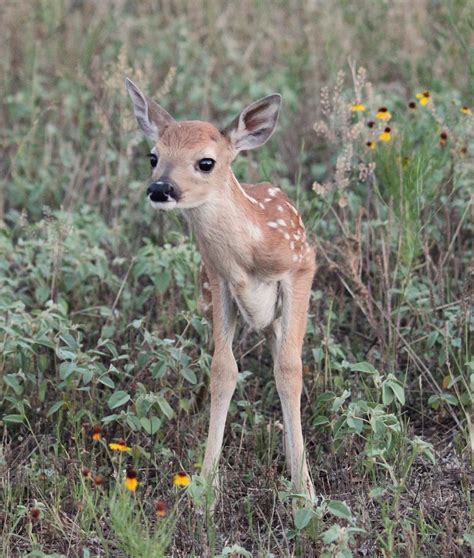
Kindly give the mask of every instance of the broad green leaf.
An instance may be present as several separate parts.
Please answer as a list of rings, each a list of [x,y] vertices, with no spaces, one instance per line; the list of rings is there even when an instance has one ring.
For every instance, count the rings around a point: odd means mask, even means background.
[[[57,401],[50,407],[47,413],[47,416],[50,417],[60,409],[62,408],[65,402],[63,401]]]
[[[181,371],[182,376],[190,383],[194,385],[197,383],[197,378],[195,372],[191,369],[187,368],[183,368]]]
[[[24,419],[22,415],[14,414],[10,414],[12,415],[4,415],[2,419],[5,423],[20,424],[24,422]]]
[[[150,418],[144,417],[141,418],[140,421],[144,431],[148,434],[152,435],[156,433],[159,429],[161,425],[161,421],[156,417],[155,416]]]
[[[98,382],[112,389],[115,387],[115,384],[113,380],[108,375],[104,375],[98,378]]]
[[[405,399],[404,388],[398,382],[392,381],[388,381],[387,383],[390,387],[395,396],[402,405],[406,404],[405,403]]]
[[[328,511],[337,517],[343,518],[348,520],[352,519],[352,514],[348,506],[343,502],[334,500],[328,501]]]
[[[299,531],[305,528],[313,517],[313,512],[311,508],[301,508],[296,511],[295,517],[295,526]]]
[[[324,416],[320,415],[313,420],[313,425],[315,426],[319,426],[327,424],[330,422],[328,418]]]
[[[4,376],[4,382],[14,391],[16,395],[20,396],[23,390],[23,389],[18,377],[16,374],[8,374]]]
[[[170,419],[174,416],[174,412],[170,405],[169,404],[163,396],[158,396],[157,399],[158,404],[161,410],[168,419]]]
[[[394,394],[390,386],[387,382],[384,382],[382,388],[382,398],[384,405],[388,405],[391,404],[394,398]]]
[[[367,373],[373,373],[377,372],[377,371],[371,363],[363,361],[363,362],[356,363],[352,365],[351,366],[351,371],[355,371]]]
[[[109,408],[112,409],[118,408],[126,403],[130,400],[130,395],[126,392],[120,390],[116,392],[109,398],[108,403]]]

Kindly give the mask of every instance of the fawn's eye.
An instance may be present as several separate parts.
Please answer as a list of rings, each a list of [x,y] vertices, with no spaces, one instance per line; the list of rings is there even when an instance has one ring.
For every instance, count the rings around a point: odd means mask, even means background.
[[[214,160],[210,158],[202,158],[198,163],[198,167],[202,172],[206,172],[206,173],[210,172],[213,168],[215,164],[215,160]]]
[[[149,156],[150,163],[152,167],[156,167],[158,162],[158,158],[156,154],[152,153],[151,153],[147,156]]]

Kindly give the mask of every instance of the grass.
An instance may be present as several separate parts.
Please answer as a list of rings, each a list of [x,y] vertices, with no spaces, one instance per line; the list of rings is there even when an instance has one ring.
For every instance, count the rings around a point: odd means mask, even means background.
[[[399,3],[337,2],[332,7],[304,2],[241,2],[223,7],[214,2],[137,3],[44,1],[32,5],[7,3],[1,10],[6,31],[0,39],[2,82],[0,192],[0,418],[3,429],[0,457],[2,555],[7,556],[326,556],[465,556],[473,549],[470,483],[474,455],[471,281],[473,115],[461,107],[472,107],[472,19],[467,1]],[[283,463],[281,412],[271,372],[270,353],[259,337],[242,327],[234,345],[240,373],[227,424],[217,501],[199,474],[208,422],[209,327],[198,311],[200,256],[179,214],[156,214],[144,203],[149,148],[136,127],[122,80],[128,74],[178,118],[204,118],[222,125],[251,100],[279,90],[285,103],[279,130],[266,147],[238,158],[233,171],[243,181],[273,180],[297,202],[318,255],[304,353],[303,421],[309,460],[319,501],[302,503],[293,520],[290,488]],[[123,484],[129,467],[137,471],[138,489],[129,492]],[[193,480],[188,487],[174,486],[173,477],[182,470]],[[131,451],[114,451],[107,445],[124,439]],[[392,113],[389,123],[375,117],[383,105]],[[415,95],[428,89],[431,101],[424,107]],[[379,139],[387,124],[391,129],[388,143]],[[364,111],[351,111],[353,103],[364,103]],[[98,425],[101,439],[92,439]]]

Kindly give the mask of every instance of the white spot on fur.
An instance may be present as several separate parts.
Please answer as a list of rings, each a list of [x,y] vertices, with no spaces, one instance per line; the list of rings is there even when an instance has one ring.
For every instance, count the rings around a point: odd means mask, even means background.
[[[280,226],[286,226],[286,222],[282,219],[278,219],[277,222]]]
[[[271,228],[278,228],[278,224],[277,223],[273,221],[269,221],[268,223],[267,221],[267,225]]]
[[[261,209],[265,209],[265,207],[263,203],[259,202],[258,204]]]
[[[258,201],[254,198],[250,196],[247,196],[250,202],[254,204],[258,204]]]
[[[207,281],[203,283],[203,289],[208,290],[210,290],[210,286],[208,282]]]
[[[295,255],[293,255],[293,261],[296,262],[298,261],[298,257],[295,253]]]
[[[287,202],[286,201],[287,206],[297,215],[298,215],[298,211],[291,203]]]
[[[271,198],[265,198],[264,201],[266,203],[270,202],[271,200]]]
[[[280,188],[272,187],[268,189],[268,193],[272,198],[276,196],[280,190],[278,189]]]
[[[284,237],[287,241],[288,240],[290,239],[290,235],[286,232],[284,233]]]
[[[280,204],[279,206],[278,204],[277,209],[279,212],[283,212],[283,208]]]

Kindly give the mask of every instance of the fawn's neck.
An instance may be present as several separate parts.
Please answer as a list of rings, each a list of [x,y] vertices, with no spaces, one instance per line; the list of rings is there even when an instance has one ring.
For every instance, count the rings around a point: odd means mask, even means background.
[[[183,210],[196,236],[201,253],[207,265],[211,265],[222,275],[232,277],[237,273],[236,267],[241,268],[247,268],[251,267],[252,248],[255,242],[261,239],[261,232],[257,224],[256,209],[250,198],[231,172],[228,179],[223,185],[222,190],[219,195],[199,207]]]

